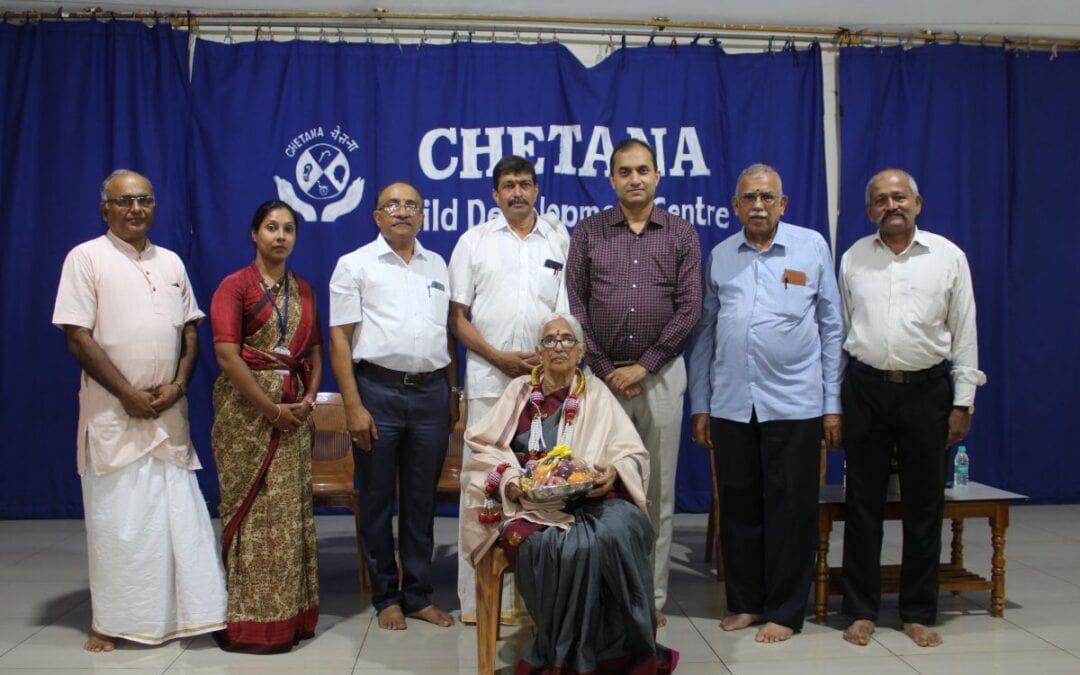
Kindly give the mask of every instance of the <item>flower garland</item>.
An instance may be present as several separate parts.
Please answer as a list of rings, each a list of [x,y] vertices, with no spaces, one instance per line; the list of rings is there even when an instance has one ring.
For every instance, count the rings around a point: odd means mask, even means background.
[[[548,454],[544,445],[542,425],[542,406],[545,398],[541,386],[544,365],[540,364],[533,369],[531,376],[532,390],[529,397],[529,403],[533,406],[534,411],[530,427],[530,436],[528,446],[528,460],[525,466],[526,471]],[[584,373],[576,367],[574,376],[578,384],[563,403],[563,424],[555,450],[565,448],[567,455],[573,439],[574,425],[580,407],[579,400],[586,388]],[[485,499],[477,517],[479,522],[487,524],[499,522],[502,518],[501,501],[497,497],[501,480],[509,464],[505,462],[500,464],[488,474],[484,485]]]

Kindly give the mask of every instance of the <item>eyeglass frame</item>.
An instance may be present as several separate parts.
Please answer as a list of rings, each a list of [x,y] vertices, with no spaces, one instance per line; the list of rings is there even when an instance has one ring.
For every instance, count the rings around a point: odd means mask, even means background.
[[[753,206],[760,199],[763,204],[768,207],[776,204],[783,196],[770,192],[760,191],[746,192],[736,195],[737,200],[744,206]]]
[[[129,209],[137,203],[141,208],[153,208],[156,204],[156,197],[152,194],[145,194],[141,195],[124,195],[114,198],[107,198],[102,201],[106,204],[114,204],[118,207],[124,209]]]
[[[424,205],[416,202],[409,201],[402,203],[396,200],[392,200],[376,207],[376,209],[392,216],[402,212],[409,216],[413,216],[423,213],[425,209]]]
[[[560,346],[565,350],[570,350],[582,343],[576,336],[570,335],[557,336],[555,335],[549,335],[542,338],[539,342],[539,346],[546,350],[553,350]],[[571,345],[566,343],[571,341]],[[544,344],[549,342],[551,344]]]

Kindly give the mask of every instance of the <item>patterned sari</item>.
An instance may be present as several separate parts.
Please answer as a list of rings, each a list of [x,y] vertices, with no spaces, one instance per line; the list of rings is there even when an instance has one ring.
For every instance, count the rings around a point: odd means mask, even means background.
[[[219,513],[223,524],[222,554],[227,576],[228,599],[227,628],[216,635],[224,649],[261,653],[287,652],[300,639],[313,636],[319,613],[317,550],[312,508],[311,477],[312,421],[293,433],[281,434],[222,372],[214,385],[213,398],[215,416],[211,442],[218,470],[221,498]],[[283,289],[272,304],[254,264],[225,278],[214,295],[210,311],[215,341],[240,344],[242,357],[258,383],[274,402],[293,403],[304,398],[311,367],[306,357],[321,341],[312,287],[294,274],[287,274],[288,303]],[[274,351],[281,346],[288,346],[289,355]],[[282,317],[286,326],[284,338],[280,340]]]

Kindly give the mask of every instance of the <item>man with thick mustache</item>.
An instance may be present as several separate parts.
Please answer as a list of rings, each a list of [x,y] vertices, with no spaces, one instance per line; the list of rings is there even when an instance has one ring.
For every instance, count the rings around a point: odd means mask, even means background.
[[[534,207],[539,192],[534,165],[522,156],[509,155],[499,160],[493,168],[493,197],[499,209],[498,215],[461,235],[448,264],[451,289],[450,330],[467,349],[464,396],[467,401],[466,426],[471,427],[495,405],[511,379],[530,372],[540,362],[533,346],[543,318],[555,312],[568,312],[563,275],[570,238],[565,227],[555,217],[539,215]],[[458,591],[463,622],[475,623],[475,573],[469,561],[469,551],[462,550],[459,527]],[[512,623],[521,622],[513,607],[514,593],[503,593],[502,619]],[[472,453],[466,444],[461,466],[468,464]]]
[[[847,331],[843,348],[849,357],[842,392],[847,473],[843,568],[844,592],[843,611],[852,621],[843,638],[856,645],[867,645],[874,630],[880,606],[880,557],[883,515],[891,455],[894,447],[898,456],[903,520],[903,544],[899,610],[905,633],[920,647],[941,645],[941,636],[929,627],[936,621],[944,489],[951,446],[968,434],[976,387],[986,382],[978,367],[975,308],[970,271],[963,251],[945,238],[918,228],[915,222],[923,203],[915,180],[903,170],[887,169],[872,177],[866,187],[866,212],[879,231],[856,242],[841,258],[840,285]]]
[[[803,626],[815,554],[820,442],[838,448],[841,439],[840,392],[843,329],[840,302],[829,247],[818,232],[781,221],[787,204],[778,172],[766,164],[752,164],[740,174],[732,204],[744,228],[713,248],[707,265],[702,318],[689,353],[693,439],[714,451],[721,502],[721,535],[729,616],[721,621],[722,630],[733,631],[762,623],[754,639],[765,644],[787,640]]]
[[[394,182],[379,191],[373,216],[380,232],[374,241],[339,258],[329,284],[331,366],[342,396],[348,430],[357,452],[361,508],[361,538],[371,578],[372,600],[380,629],[406,630],[406,617],[421,619],[443,628],[453,625],[453,617],[430,601],[436,483],[446,452],[449,430],[457,419],[457,399],[448,395],[454,382],[453,357],[456,348],[447,330],[449,286],[446,264],[440,255],[423,247],[416,236],[423,223],[424,201],[417,189],[408,183]],[[398,567],[391,511],[396,495],[398,503]]]

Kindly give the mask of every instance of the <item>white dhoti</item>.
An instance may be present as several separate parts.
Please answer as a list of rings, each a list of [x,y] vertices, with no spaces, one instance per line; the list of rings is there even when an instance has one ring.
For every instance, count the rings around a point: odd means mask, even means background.
[[[207,508],[193,472],[148,455],[117,472],[97,477],[88,472],[82,479],[94,630],[101,634],[145,644],[159,644],[167,640],[215,631],[225,627],[226,595],[224,574]]]

